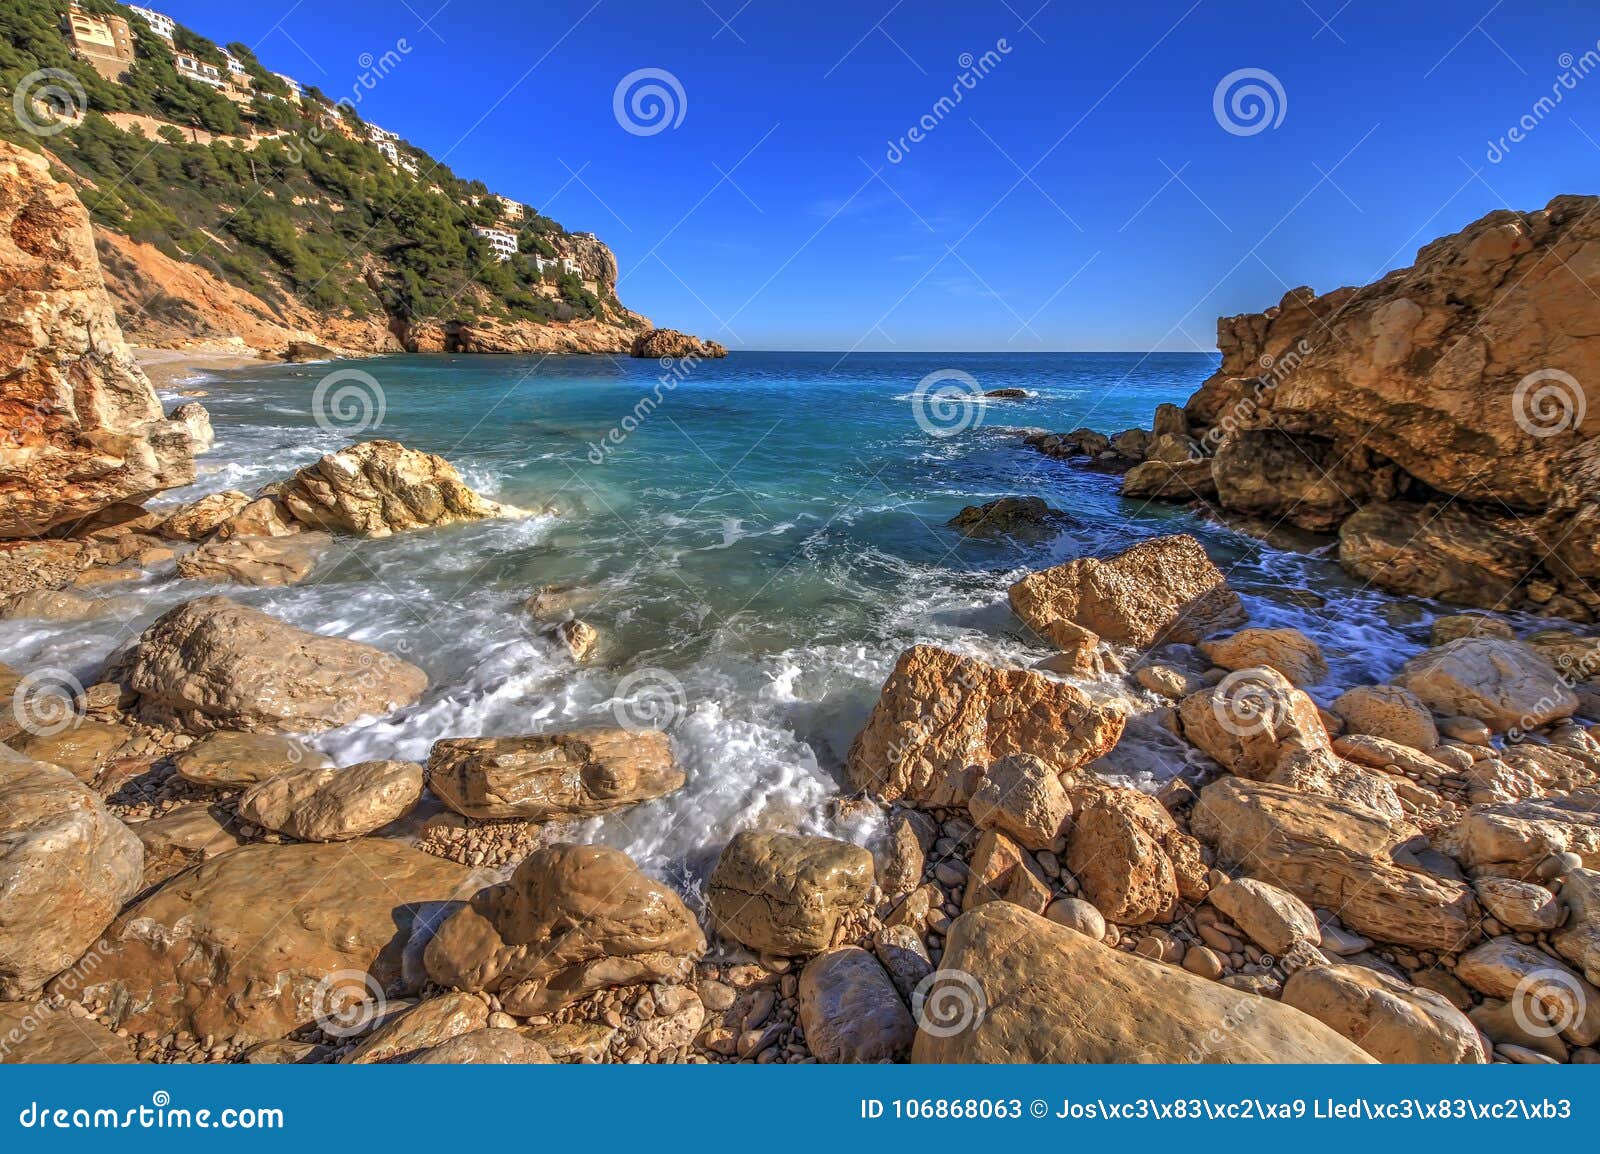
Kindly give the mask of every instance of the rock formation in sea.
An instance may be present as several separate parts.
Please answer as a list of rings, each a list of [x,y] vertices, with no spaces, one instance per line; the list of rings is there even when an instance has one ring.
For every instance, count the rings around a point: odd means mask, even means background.
[[[28,537],[74,522],[117,502],[136,501],[194,480],[193,448],[188,426],[167,419],[147,378],[130,356],[103,282],[87,213],[73,190],[52,178],[46,159],[0,140],[0,419],[5,440],[0,449],[0,538]]]
[[[1487,608],[1524,610],[1585,621],[1600,618],[1600,404],[1590,404],[1600,382],[1600,225],[1594,197],[1562,196],[1537,212],[1498,211],[1421,249],[1414,263],[1368,285],[1320,294],[1298,287],[1265,312],[1222,318],[1217,327],[1221,366],[1186,403],[1174,455],[1148,452],[1125,480],[1126,495],[1171,500],[1205,500],[1257,522],[1338,534],[1340,562],[1353,574],[1386,589]]]

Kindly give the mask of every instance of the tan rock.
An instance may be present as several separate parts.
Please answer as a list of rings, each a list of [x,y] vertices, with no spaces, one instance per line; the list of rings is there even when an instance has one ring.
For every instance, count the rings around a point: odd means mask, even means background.
[[[428,763],[428,787],[450,808],[469,817],[492,819],[519,817],[534,820],[548,820],[609,812],[675,791],[683,785],[686,777],[675,761],[667,734],[654,730],[632,731],[619,728],[600,728],[516,737],[445,739],[434,744]]]
[[[379,830],[409,813],[421,798],[423,787],[423,767],[405,761],[370,761],[343,768],[304,768],[277,775],[250,787],[239,799],[238,814],[245,820],[304,842],[344,842]]]
[[[726,347],[715,341],[697,338],[674,329],[662,328],[652,328],[638,336],[633,343],[630,355],[639,358],[680,360],[686,358],[699,358],[718,359],[728,356]]]
[[[139,697],[138,712],[143,720],[201,733],[216,729],[312,732],[335,727],[417,701],[428,682],[420,668],[362,643],[304,632],[266,614],[215,595],[188,601],[163,615],[143,633],[133,653],[128,685]]]
[[[476,995],[458,992],[449,992],[427,1000],[391,1018],[364,1039],[343,1061],[353,1064],[367,1064],[409,1061],[453,1038],[485,1028],[489,1010],[484,1000]]]
[[[1198,902],[1209,890],[1208,872],[1195,841],[1181,830],[1157,800],[1134,789],[1083,786],[1074,793],[1075,810],[1065,862],[1080,884],[1084,896],[1110,921],[1123,925],[1138,925],[1162,919],[1180,898]]]
[[[1315,642],[1297,630],[1288,628],[1254,628],[1240,631],[1225,637],[1201,641],[1198,647],[1201,653],[1216,666],[1232,671],[1263,667],[1274,669],[1296,686],[1315,685],[1325,680],[1329,673],[1327,664]]]
[[[42,1002],[0,1002],[0,1064],[68,1065],[75,1064],[129,1064],[135,1061],[132,1045],[128,1039],[119,1036],[91,1017],[80,1016]]]
[[[846,768],[853,785],[889,800],[924,806],[966,804],[980,769],[1014,753],[1031,754],[1067,773],[1111,751],[1121,735],[1126,718],[1118,707],[1097,705],[1075,687],[1030,671],[1001,669],[930,646],[916,646],[902,653],[867,724],[850,748]]]
[[[285,537],[241,537],[209,542],[178,559],[176,571],[179,578],[254,586],[277,586],[297,584],[306,579],[333,541],[325,533],[305,532]]]
[[[980,836],[973,850],[961,908],[965,911],[989,901],[1008,901],[1041,915],[1050,903],[1052,892],[1039,867],[1021,847],[996,830],[990,830]]]
[[[1344,721],[1347,734],[1374,736],[1419,750],[1430,750],[1440,744],[1440,735],[1434,719],[1427,706],[1414,694],[1399,685],[1358,686],[1345,692],[1333,701],[1330,710]]]
[[[757,951],[785,956],[814,953],[830,945],[842,917],[865,906],[874,881],[874,864],[870,853],[860,847],[831,838],[747,831],[735,835],[723,852],[707,884],[707,903],[711,920],[720,933]]]
[[[1436,618],[1430,629],[1430,645],[1437,647],[1465,637],[1487,637],[1508,640],[1516,640],[1516,632],[1504,621],[1483,612],[1468,612],[1457,614],[1448,614]]]
[[[1474,880],[1474,889],[1486,911],[1509,930],[1533,933],[1547,932],[1556,928],[1565,920],[1567,911],[1551,891],[1542,886],[1507,878],[1484,876]]]
[[[1313,911],[1293,894],[1253,878],[1246,877],[1232,880],[1211,890],[1209,897],[1211,904],[1266,952],[1276,958],[1283,958],[1296,942],[1321,943],[1321,932]]]
[[[553,633],[558,642],[564,646],[575,661],[582,662],[590,657],[598,645],[600,637],[598,630],[586,622],[576,619],[571,619],[556,626]]]
[[[1488,517],[1457,506],[1403,502],[1373,502],[1348,518],[1340,527],[1339,561],[1346,571],[1384,590],[1492,609],[1513,609],[1522,595],[1518,585],[1541,556],[1537,540],[1510,517]]]
[[[810,1052],[823,1063],[870,1063],[902,1060],[909,1052],[916,1033],[916,1025],[887,973],[870,952],[852,946],[821,953],[807,963],[798,982],[799,1016]]]
[[[140,888],[142,873],[142,848],[138,839],[106,809],[101,800],[64,769],[24,759],[0,745],[0,999],[19,1000],[39,990],[45,982],[74,963],[94,945],[121,906]]]
[[[1028,576],[1010,588],[1011,607],[1026,624],[1046,640],[1053,640],[1058,621],[1074,624],[1090,630],[1107,640],[1140,648],[1171,642],[1191,643],[1245,621],[1243,606],[1197,540],[1185,534],[1147,540],[1107,559],[1083,558]]]
[[[1045,915],[1050,921],[1083,934],[1097,941],[1104,940],[1106,933],[1106,922],[1098,909],[1089,902],[1079,898],[1065,897],[1054,900],[1045,911]]]
[[[979,829],[997,829],[1011,836],[1025,848],[1036,850],[1045,848],[1055,839],[1072,812],[1072,804],[1055,768],[1035,757],[1025,754],[1015,754],[995,762],[985,770],[968,804],[974,822]]]
[[[216,527],[215,536],[219,540],[247,537],[281,538],[299,533],[301,528],[278,498],[270,495],[253,499]]]
[[[34,537],[120,502],[139,501],[162,490],[192,483],[194,467],[190,436],[183,424],[167,421],[155,392],[127,348],[103,282],[88,214],[71,187],[52,178],[46,156],[0,141],[0,314],[7,321],[0,331],[0,364],[6,367],[3,405],[6,446],[0,457],[0,538]]]
[[[625,853],[603,847],[560,844],[542,847],[523,860],[509,882],[483,889],[441,926],[423,954],[428,976],[442,986],[497,995],[506,1011],[519,1016],[550,1012],[601,989],[647,981],[687,982],[707,945],[699,927],[675,891],[645,876]]]
[[[143,886],[147,887],[164,881],[192,866],[245,844],[238,832],[236,818],[212,805],[197,803],[179,807],[158,817],[130,826],[144,847]]]
[[[1184,699],[1177,709],[1184,736],[1235,775],[1258,780],[1268,777],[1292,755],[1306,753],[1331,756],[1330,742],[1314,701],[1295,687],[1276,668],[1254,667],[1232,673],[1218,684]]]
[[[1368,1062],[1369,1055],[1333,1031],[1290,1007],[1112,948],[1006,903],[990,903],[958,918],[952,928],[941,967],[967,975],[965,981],[929,993],[911,1059],[920,1063],[1119,1063]]]
[[[877,868],[879,883],[886,894],[895,897],[910,893],[922,883],[928,854],[938,833],[938,825],[929,817],[915,810],[899,809],[890,814],[886,841],[879,855]]]
[[[523,511],[488,500],[466,486],[452,465],[435,455],[409,449],[395,441],[375,440],[352,445],[296,472],[276,494],[292,518],[306,526],[364,537],[384,537],[398,531],[496,517],[522,516]]]
[[[193,744],[173,755],[173,764],[180,776],[193,783],[221,789],[243,789],[277,775],[298,769],[327,767],[332,764],[322,753],[299,740],[272,734],[218,730],[205,735]]]
[[[1140,686],[1170,700],[1178,701],[1200,690],[1204,687],[1198,678],[1172,666],[1157,664],[1140,666],[1134,670],[1133,677]]]
[[[1565,925],[1552,935],[1552,943],[1559,954],[1580,970],[1592,985],[1600,986],[1600,871],[1587,868],[1571,869],[1562,876],[1559,899]]]
[[[411,1058],[409,1064],[458,1064],[473,1065],[512,1064],[519,1065],[552,1064],[555,1060],[544,1046],[516,1030],[484,1028],[458,1035]]]
[[[1573,851],[1588,869],[1600,869],[1600,795],[1586,791],[1563,797],[1532,798],[1473,807],[1438,837],[1439,847],[1469,869],[1490,871],[1520,878],[1532,878],[1541,863],[1553,855]]]
[[[53,732],[50,727],[34,732],[25,731],[9,743],[16,752],[30,759],[65,768],[83,783],[92,784],[101,770],[125,748],[134,735],[133,729],[125,725],[82,718],[66,728]]]
[[[371,1020],[375,996],[415,990],[416,981],[403,975],[402,960],[412,936],[426,930],[419,917],[430,903],[458,900],[472,889],[464,868],[391,841],[366,839],[342,844],[250,844],[194,867],[124,911],[104,934],[100,962],[73,997],[109,1007],[110,1021],[135,1033],[183,1030],[194,1036],[248,1041],[277,1038],[322,1018],[342,1030]],[[345,1004],[353,991],[363,992],[360,1005]]]
[[[187,541],[200,541],[208,537],[250,503],[250,496],[238,490],[226,490],[208,495],[178,509],[159,525],[156,531],[159,536],[172,540]]]
[[[1485,1063],[1488,1059],[1474,1024],[1441,995],[1400,981],[1374,969],[1355,965],[1308,966],[1293,973],[1283,987],[1282,1002],[1324,1023],[1384,1063]]]
[[[1195,835],[1215,847],[1219,863],[1283,888],[1311,906],[1336,910],[1348,926],[1377,940],[1442,952],[1456,952],[1478,938],[1481,912],[1470,889],[1462,883],[1428,873],[1406,846],[1420,835],[1416,827],[1355,804],[1278,785],[1224,778],[1204,788],[1190,820]]]
[[[1521,643],[1486,637],[1468,637],[1448,643],[1409,660],[1393,682],[1411,691],[1435,713],[1444,716],[1465,716],[1481,720],[1498,734],[1514,728],[1528,730],[1576,712],[1578,701],[1550,664],[1533,649]]]
[[[1600,991],[1559,960],[1512,937],[1494,937],[1464,953],[1457,962],[1456,974],[1463,982],[1487,996],[1514,1002],[1520,998],[1529,997],[1544,1013],[1546,1021],[1569,1042],[1576,1045],[1590,1045],[1600,1038]]]
[[[1412,775],[1429,784],[1436,784],[1440,779],[1451,776],[1450,768],[1429,755],[1411,747],[1370,735],[1346,735],[1333,740],[1334,753],[1352,762],[1373,768],[1390,768]]]

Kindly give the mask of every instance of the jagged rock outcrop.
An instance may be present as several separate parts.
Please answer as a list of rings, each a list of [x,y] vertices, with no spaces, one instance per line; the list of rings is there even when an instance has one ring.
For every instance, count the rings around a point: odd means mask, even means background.
[[[1355,574],[1390,590],[1504,609],[1522,608],[1582,620],[1600,618],[1600,406],[1585,394],[1600,371],[1600,299],[1587,287],[1600,278],[1600,221],[1594,197],[1562,196],[1535,212],[1498,211],[1421,249],[1414,264],[1368,285],[1319,294],[1296,288],[1266,312],[1222,318],[1217,328],[1222,364],[1186,404],[1189,432],[1209,450],[1217,503],[1226,509],[1322,531],[1341,530],[1341,561]],[[1200,485],[1180,485],[1165,475],[1139,479],[1129,493],[1190,499]]]
[[[677,360],[689,358],[713,359],[727,357],[727,348],[718,342],[699,338],[672,329],[659,328],[649,330],[636,338],[630,351],[631,356],[639,358],[669,358]]]
[[[127,349],[103,281],[86,210],[69,187],[52,179],[46,159],[0,140],[0,427],[5,431],[0,456],[0,539],[36,536],[118,502],[138,500],[194,480],[191,436],[185,424],[167,420],[154,391]]]
[[[496,517],[524,515],[521,510],[486,499],[467,486],[454,468],[440,456],[410,449],[396,441],[374,440],[352,445],[299,470],[282,485],[276,496],[291,517],[302,525],[365,537],[383,537],[402,530]]]

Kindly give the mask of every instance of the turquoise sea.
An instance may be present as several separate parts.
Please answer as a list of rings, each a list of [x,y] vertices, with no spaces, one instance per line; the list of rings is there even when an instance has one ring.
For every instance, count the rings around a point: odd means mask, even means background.
[[[353,440],[383,436],[448,457],[472,485],[506,503],[555,513],[341,544],[302,586],[225,591],[308,629],[356,638],[403,654],[427,670],[433,685],[419,706],[317,738],[343,764],[380,756],[423,760],[437,738],[541,731],[637,716],[667,723],[690,780],[682,792],[592,824],[583,835],[613,842],[688,885],[735,830],[769,821],[867,838],[872,830],[832,814],[842,760],[899,651],[926,640],[999,661],[1030,665],[1048,655],[1008,612],[1005,588],[1025,571],[1174,530],[1197,533],[1246,598],[1255,624],[1295,624],[1316,638],[1332,660],[1336,685],[1385,675],[1421,646],[1427,614],[1346,579],[1324,555],[1272,550],[1191,510],[1120,499],[1117,478],[1082,470],[1024,447],[1016,430],[1147,427],[1158,402],[1182,402],[1212,370],[1216,357],[1196,354],[840,354],[746,352],[685,367],[608,357],[403,357],[254,369],[195,381],[218,434],[194,487],[158,500],[165,506],[228,487],[252,491]],[[134,613],[80,624],[5,622],[0,659],[17,666],[61,665],[89,683],[106,657],[173,603],[217,589],[172,578],[169,568],[106,594],[137,599]],[[1165,779],[1196,755],[1155,723],[1156,698],[1116,678],[1087,686],[1093,694],[1123,701],[1139,716],[1102,769],[1145,783]],[[944,525],[961,507],[1012,494],[1042,496],[1075,519],[1055,541],[1030,545],[969,540]],[[576,666],[521,607],[530,594],[549,584],[574,587],[603,639],[596,659]],[[924,404],[916,390],[931,373],[957,384],[954,403]],[[972,402],[967,377],[980,389],[1023,388],[1026,398]]]

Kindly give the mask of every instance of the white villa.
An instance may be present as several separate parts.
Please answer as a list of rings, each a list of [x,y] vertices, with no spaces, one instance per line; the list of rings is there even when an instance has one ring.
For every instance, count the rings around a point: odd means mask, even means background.
[[[398,141],[400,139],[397,133],[391,132],[369,122],[366,126],[368,140],[375,144]]]
[[[303,99],[304,95],[304,91],[299,82],[289,75],[280,73],[273,73],[272,75],[285,84],[289,90],[291,97],[297,100]]]
[[[397,147],[391,140],[379,140],[374,143],[377,150],[391,165],[399,166],[400,156]]]
[[[516,234],[507,230],[481,226],[472,226],[470,231],[476,236],[486,241],[497,259],[502,262],[509,260],[518,253],[518,242]]]
[[[501,216],[505,219],[515,221],[523,219],[524,215],[524,207],[521,203],[496,193],[493,198],[498,204]]]
[[[225,86],[225,81],[218,67],[182,53],[176,53],[173,58],[174,65],[179,76],[220,89]]]
[[[559,265],[563,272],[576,276],[581,274],[581,267],[570,258],[565,257],[559,258],[548,258],[535,254],[533,258],[537,271],[541,274],[548,268]]]
[[[170,42],[174,39],[175,21],[165,14],[139,5],[129,5],[130,10],[145,20],[153,33]]]

